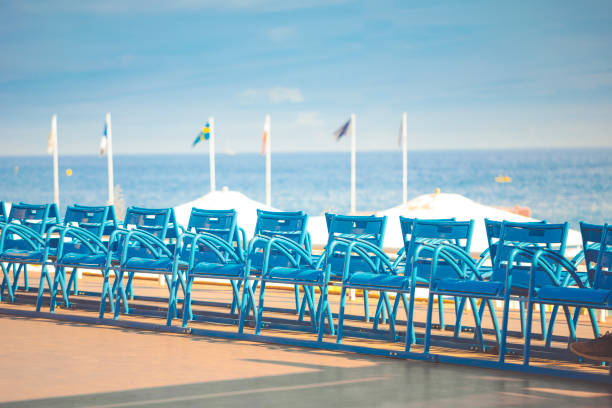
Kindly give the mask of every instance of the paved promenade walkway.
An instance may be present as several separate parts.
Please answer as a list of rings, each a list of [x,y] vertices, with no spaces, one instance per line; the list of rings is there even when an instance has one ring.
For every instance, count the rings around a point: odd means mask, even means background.
[[[275,345],[88,325],[47,320],[0,316],[0,406],[55,407],[108,407],[171,406],[178,407],[201,406],[298,407],[302,406],[395,407],[446,406],[459,407],[537,406],[560,407],[612,407],[612,390],[610,386],[508,372],[405,360],[398,360]]]

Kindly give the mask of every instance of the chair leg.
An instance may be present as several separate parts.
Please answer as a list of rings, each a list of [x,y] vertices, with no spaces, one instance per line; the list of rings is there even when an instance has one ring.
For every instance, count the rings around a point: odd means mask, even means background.
[[[491,316],[496,336],[496,340],[498,345],[501,345],[501,335],[498,321],[493,302],[491,299],[487,299],[486,302],[488,308]],[[482,321],[482,313],[479,310],[480,317]],[[485,301],[483,298],[481,305],[485,303]],[[484,307],[481,307],[481,309],[484,313]]]
[[[233,298],[230,310],[230,314],[234,314],[237,310],[239,314],[242,307],[238,306],[240,305],[240,298],[238,297],[234,297],[236,298]],[[242,284],[242,281],[237,281],[236,286],[239,294]]]
[[[527,303],[527,318],[525,330],[523,334],[524,336],[523,364],[525,366],[529,366],[530,353],[531,337],[531,333],[533,317],[533,307],[534,305],[531,299]],[[542,304],[539,305],[542,306]]]
[[[295,304],[296,306],[296,314],[299,314],[300,306],[300,300],[299,289],[298,285],[294,285]]]
[[[595,312],[595,310],[591,308],[588,308],[588,311],[593,331],[594,335],[594,339],[600,337],[600,333]]]
[[[114,319],[117,320],[120,312],[121,301],[123,301],[124,309],[124,314],[129,314],[128,300],[125,286],[123,284],[123,280],[125,272],[121,269],[118,273],[117,282],[117,290],[115,296],[116,300],[115,301],[115,308]]]
[[[308,306],[310,312],[311,322],[312,323],[314,332],[317,332],[317,323],[316,310],[314,305],[314,301],[310,287],[304,287],[304,295],[302,299],[302,303],[307,302]],[[300,315],[303,316],[303,312],[300,312]]]
[[[407,326],[407,329],[406,336],[410,335],[411,341],[412,344],[416,344],[416,336],[414,326],[414,324],[409,325],[411,326]],[[406,316],[408,316],[409,310],[409,303],[407,297],[405,293],[401,293],[401,300],[404,306]],[[396,318],[397,314],[393,312],[393,318]],[[409,332],[407,331],[410,330]]]
[[[565,314],[567,323],[570,333],[570,335],[568,343],[571,342],[576,341],[576,331],[574,323],[568,306],[563,306],[563,307]]]
[[[0,266],[3,272],[4,279],[7,283],[6,285],[9,297],[11,302],[15,302],[14,292],[11,285],[10,280],[10,275],[4,265],[0,263]],[[0,291],[0,301],[1,299],[1,295],[4,291],[4,287]]]
[[[18,282],[21,272],[22,269],[24,265],[20,264],[16,270],[15,265],[16,264],[9,264],[9,270],[12,267],[13,276],[12,287],[13,292],[15,292],[19,289],[19,285]],[[10,270],[9,273],[10,275]]]
[[[427,310],[427,315],[426,328],[424,344],[424,354],[428,354],[430,349],[430,340],[432,325],[432,318],[433,308],[434,296],[431,292],[428,297]],[[407,340],[406,347],[406,351],[410,351],[409,344]],[[406,337],[408,341],[408,336],[406,336]]]
[[[506,340],[508,327],[509,313],[509,292],[504,297],[504,307],[502,324],[501,339],[499,350],[499,363],[502,364],[505,362],[506,344]],[[509,291],[510,285],[506,285]]]
[[[29,282],[28,278],[27,265],[24,264],[23,266],[24,282],[24,289],[26,292],[29,291]]]
[[[461,298],[455,297],[454,299],[455,313],[456,317],[455,318],[455,337],[459,337],[458,336],[462,329],[462,323],[461,325],[464,306],[465,306],[466,298]]]
[[[524,302],[520,301],[519,300],[520,315],[521,331],[520,335],[522,338],[525,334],[525,328],[526,324],[525,317],[525,306]]]
[[[365,321],[368,322],[370,321],[369,305],[369,301],[368,290],[363,290],[363,297],[364,311]]]
[[[263,316],[264,301],[265,291],[265,287],[266,285],[264,280],[262,280],[261,283],[259,297],[259,306],[258,315],[256,319],[256,325],[255,334],[258,335],[260,334],[262,324]]]
[[[347,288],[343,286],[341,290],[340,309],[339,308],[338,322],[337,337],[336,341],[339,345],[340,344],[343,336],[343,327],[344,317],[346,298],[346,294]]]
[[[440,330],[445,330],[445,329],[444,308],[442,295],[438,295],[438,306],[439,318]]]
[[[477,307],[475,300],[473,298],[469,298],[469,302],[470,302],[474,318],[475,324],[475,334],[479,343],[480,349],[484,351],[485,347],[480,316]],[[463,301],[462,304],[466,304]],[[465,297],[461,299],[466,299]]]
[[[544,339],[546,339],[547,335],[546,318],[546,309],[544,304],[539,304],[540,314],[540,321],[541,331]]]
[[[328,285],[323,285],[320,289],[322,298],[321,307],[319,328],[318,333],[318,341],[322,343],[325,329],[325,317],[327,316],[330,328],[330,333],[334,333],[333,323],[331,315],[331,312],[328,301]]]
[[[456,321],[454,331],[454,338],[458,338],[461,331],[461,322],[465,305],[466,297],[461,297],[459,302],[459,297],[455,297],[455,305]],[[481,318],[477,309],[473,311],[478,314],[479,319]],[[471,305],[473,300],[474,299],[470,298]]]
[[[113,297],[111,293],[111,290],[109,282],[109,277],[110,273],[109,268],[102,272],[104,277],[103,282],[102,292],[100,301],[99,318],[103,319],[106,307],[106,300],[108,296],[111,307],[111,311],[114,315],[114,306]]]
[[[55,306],[56,302],[56,298],[58,289],[59,281],[64,268],[60,268],[55,270],[54,281],[52,287],[50,287],[50,313],[54,313]]]
[[[410,291],[410,295],[408,312],[407,321],[407,330],[414,327],[413,326],[414,307],[415,299],[415,294],[416,290],[415,285],[412,285]],[[412,338],[410,338],[410,342],[407,342],[406,347],[406,351],[410,351],[410,347],[412,343]],[[406,336],[408,341],[408,336]]]
[[[51,294],[52,296],[52,289],[51,291],[52,286],[51,279],[47,269],[47,267],[44,263],[41,268],[41,274],[40,281],[39,290],[36,307],[36,311],[39,312],[42,304],[42,298],[44,290],[44,286],[45,280],[47,283]]]
[[[183,304],[183,309],[182,328],[186,328],[190,319],[192,317],[191,292],[192,286],[194,279],[193,277],[188,277],[186,286],[186,290],[184,299]]]
[[[545,342],[545,349],[549,350],[551,345],[552,338],[554,333],[554,325],[556,321],[556,317],[558,312],[559,305],[554,305],[552,310],[551,313],[549,321],[548,328],[546,331]],[[576,316],[574,316],[574,323],[576,323]]]
[[[380,291],[380,297],[383,298],[385,306],[388,311],[389,315],[389,321],[392,338],[392,340],[394,343],[397,339],[396,329],[395,325],[395,321],[394,317],[391,312],[391,307],[390,300],[387,293],[383,291]],[[407,330],[407,334],[408,336],[408,332]]]
[[[74,268],[71,274],[70,279],[73,280],[73,294],[76,295],[78,294],[78,279],[77,268]]]

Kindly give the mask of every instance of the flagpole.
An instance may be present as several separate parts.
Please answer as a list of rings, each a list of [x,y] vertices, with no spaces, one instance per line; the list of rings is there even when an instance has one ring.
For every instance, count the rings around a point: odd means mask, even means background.
[[[350,205],[350,209],[351,213],[356,213],[356,123],[355,114],[351,114],[351,171],[351,185],[350,198],[351,202]]]
[[[265,119],[265,125],[264,127],[267,132],[266,144],[265,149],[266,147],[266,204],[271,207],[271,119],[269,113]]]
[[[107,133],[106,138],[107,161],[108,173],[108,204],[113,206],[114,202],[114,182],[113,161],[112,138],[112,133],[111,114],[110,112],[106,114]]]
[[[54,201],[58,208],[58,210],[60,205],[59,200],[59,193],[58,170],[58,146],[57,123],[57,116],[55,113],[52,118],[52,128],[51,132],[52,132],[54,136],[53,141],[53,159],[54,191]]]
[[[208,120],[209,130],[209,154],[210,160],[209,158],[210,168],[210,189],[212,193],[216,190],[215,167],[215,145],[214,118],[210,116]]]
[[[407,202],[408,195],[407,190],[407,134],[407,114],[405,111],[402,115],[402,126],[401,124],[402,132],[403,159],[403,203]]]

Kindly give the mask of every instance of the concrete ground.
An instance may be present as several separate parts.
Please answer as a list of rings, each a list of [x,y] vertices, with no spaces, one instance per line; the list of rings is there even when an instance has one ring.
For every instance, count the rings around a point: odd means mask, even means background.
[[[151,331],[17,316],[19,311],[34,311],[33,293],[19,292],[16,303],[2,301],[0,308],[16,312],[15,315],[0,314],[0,406],[52,407],[211,406],[287,407],[312,406],[450,406],[454,407],[529,406],[581,407],[586,406],[612,406],[612,388],[610,384],[590,383],[538,375],[410,360],[395,359],[272,344]],[[195,285],[194,299],[228,304],[231,299],[229,287],[216,285]],[[608,370],[592,362],[560,361],[547,360],[539,363],[548,366],[563,365],[573,369],[604,374]],[[136,280],[136,295],[167,297],[167,290],[155,281]],[[292,291],[270,290],[266,297],[267,307],[292,307]],[[347,337],[346,343],[401,351],[402,344]],[[192,328],[235,331],[235,326],[202,322],[190,322]],[[58,309],[58,314],[97,317],[96,309]],[[88,276],[79,282],[81,290],[99,290],[101,281],[96,277]],[[163,324],[164,319],[121,315],[120,320]],[[481,352],[447,350],[434,345],[434,351],[454,355],[477,354],[479,358],[488,358]],[[194,309],[220,314],[228,312],[227,305],[219,307],[200,305]],[[587,338],[592,335],[587,319],[582,317],[578,336]],[[358,315],[362,312],[362,304],[359,298],[347,306],[349,312]],[[416,321],[424,321],[425,303],[417,305]],[[96,299],[91,297],[75,296],[72,300],[83,305]],[[520,327],[517,312],[511,312],[511,329]],[[314,338],[312,334],[281,333],[298,338]],[[335,312],[338,302],[338,295],[331,295],[330,302]],[[447,323],[453,323],[452,304],[447,309]],[[366,322],[351,321],[354,327],[371,327]],[[566,330],[560,317],[559,337],[563,337]],[[561,339],[554,345],[561,349],[568,345]],[[451,333],[437,330],[438,335],[453,337]],[[609,320],[601,326],[603,331],[610,328]],[[266,312],[263,317],[280,315],[273,312]],[[30,282],[39,283],[34,272]],[[273,330],[264,330],[262,334],[279,333]],[[48,301],[44,302],[43,311],[48,311]],[[374,298],[371,302],[372,313],[376,302]],[[326,341],[334,341],[333,336],[326,336]],[[467,313],[465,324],[472,322]],[[173,325],[180,326],[180,321],[174,320]]]
[[[597,407],[612,406],[611,386],[500,371],[405,360],[397,360],[318,350],[236,341],[44,320],[1,316],[0,321],[0,399],[2,406],[59,407],[215,406],[284,407],[288,406],[415,407],[425,406],[482,407],[513,406]]]

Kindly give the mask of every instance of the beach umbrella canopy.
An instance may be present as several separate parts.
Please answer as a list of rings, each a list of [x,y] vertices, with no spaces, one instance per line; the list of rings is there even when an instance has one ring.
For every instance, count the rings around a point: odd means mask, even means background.
[[[481,204],[459,194],[435,193],[419,196],[401,205],[375,213],[379,216],[385,215],[388,217],[386,234],[384,244],[386,248],[398,249],[403,246],[402,237],[399,221],[399,216],[423,219],[455,218],[459,221],[474,220],[474,227],[471,252],[479,253],[485,250],[488,246],[484,221],[485,218],[498,221],[525,222],[532,222],[537,220],[497,208]],[[581,237],[579,231],[569,230],[567,242],[568,249],[581,246]]]

